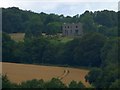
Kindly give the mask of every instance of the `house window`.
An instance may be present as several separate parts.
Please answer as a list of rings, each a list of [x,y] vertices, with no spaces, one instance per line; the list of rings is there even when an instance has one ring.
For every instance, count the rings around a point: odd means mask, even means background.
[[[65,35],[68,35],[68,31],[66,29],[65,31]]]
[[[75,35],[78,35],[78,30],[75,30]]]
[[[65,34],[66,36],[66,32],[67,32],[65,29]]]
[[[66,32],[66,35],[68,35],[68,29]]]
[[[72,34],[72,30],[70,30],[71,35]]]

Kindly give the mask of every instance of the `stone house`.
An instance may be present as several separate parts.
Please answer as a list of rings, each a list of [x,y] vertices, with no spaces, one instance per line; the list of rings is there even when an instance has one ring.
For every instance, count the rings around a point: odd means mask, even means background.
[[[62,26],[62,32],[63,36],[82,36],[83,34],[82,24],[80,23],[64,23]]]

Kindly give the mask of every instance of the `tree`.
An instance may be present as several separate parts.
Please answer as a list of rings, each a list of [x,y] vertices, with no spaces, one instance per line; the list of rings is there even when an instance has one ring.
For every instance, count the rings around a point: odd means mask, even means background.
[[[3,10],[3,14],[2,12],[3,16],[3,31],[8,32],[8,33],[13,32],[11,33],[17,32],[17,30],[20,32],[24,31],[23,30],[23,28],[21,24],[22,24],[22,20],[20,15],[17,13],[19,10],[19,8],[13,7],[11,8],[6,9],[8,10],[4,9]],[[14,12],[14,13],[13,14],[13,12]],[[12,22],[12,23],[11,24],[11,22]]]
[[[28,80],[24,82],[23,82],[18,86],[21,88],[44,88],[44,82],[41,78],[41,80],[34,79],[32,80]]]
[[[2,88],[4,89],[7,88],[5,89],[12,88],[18,88],[19,86],[17,84],[13,83],[8,79],[7,75],[0,75],[0,80],[3,80],[1,81],[2,83]]]
[[[84,31],[83,29],[84,33],[92,32],[95,32],[97,30],[96,27],[93,17],[93,13],[88,11],[85,11],[84,14],[83,13],[80,17],[80,21],[83,23],[83,27]]]
[[[114,86],[114,84],[116,88],[117,87],[116,84],[117,86],[116,82],[119,82],[115,80],[118,80],[120,77],[119,72],[118,68],[119,70],[119,63],[118,59],[119,61],[118,57],[119,59],[118,54],[118,45],[119,39],[117,38],[110,38],[112,39],[107,39],[107,41],[104,46],[101,50],[102,52],[101,51],[101,56],[102,62],[101,67],[94,70],[91,70],[86,77],[86,81],[87,79],[94,87],[99,88],[112,88],[112,84],[114,88]]]
[[[61,26],[62,24],[58,22],[51,22],[53,23],[48,23],[47,25],[47,29],[46,33],[49,35],[55,35],[60,32],[61,32]]]
[[[76,47],[77,47],[79,43],[79,39],[75,39],[65,44],[63,48],[64,52],[63,50],[61,57],[62,61],[62,64],[70,65],[74,65],[72,66],[77,65],[74,61],[74,51]]]
[[[84,84],[82,82],[78,82],[78,83],[75,81],[71,81],[69,85],[69,88],[85,88]]]
[[[59,48],[56,48],[58,47],[53,44],[49,43],[48,43],[43,54],[43,55],[42,59],[43,63],[53,64],[57,64],[57,52]]]
[[[64,15],[58,15],[53,13],[51,14],[47,14],[43,12],[39,13],[37,13],[30,11],[22,10],[17,7],[12,7],[10,8],[2,8],[3,14],[3,31],[9,33],[14,33],[21,32],[26,33],[27,36],[30,37],[33,35],[36,36],[34,35],[41,35],[39,34],[42,32],[46,33],[45,32],[49,34],[55,34],[57,32],[61,32],[59,28],[58,30],[60,24],[67,23],[76,23],[81,22],[83,24],[84,32],[84,33],[93,32],[98,32],[99,30],[99,26],[105,27],[108,28],[102,31],[103,32],[107,32],[107,35],[114,36],[116,36],[117,32],[117,29],[115,29],[119,23],[118,22],[117,17],[119,17],[119,12],[105,10],[101,11],[97,11],[93,12],[89,11],[85,11],[84,13],[79,16],[79,14],[78,14],[74,16],[73,17],[69,16],[64,17]],[[53,29],[54,27],[53,26],[57,27],[54,29]],[[36,33],[35,34],[34,34],[32,33]],[[49,27],[51,28],[48,28]]]
[[[7,76],[5,75],[1,76],[2,78],[2,88],[11,88],[12,86],[10,81],[9,81]]]
[[[2,35],[2,57],[3,61],[5,61],[10,62],[11,61],[16,62],[18,61],[15,61],[14,52],[14,51],[16,48],[16,42],[11,39],[9,35],[3,32]]]
[[[52,77],[51,81],[46,82],[45,84],[46,88],[65,88],[66,87],[59,79],[53,78]]]
[[[97,68],[93,68],[85,77],[86,81],[87,81],[91,84],[95,83],[98,78],[102,73],[101,69]]]
[[[94,17],[94,21],[99,24],[107,27],[112,27],[117,26],[117,13],[114,11],[102,10],[104,11],[99,11],[95,12]]]
[[[16,84],[9,81],[7,76],[5,75],[3,75],[2,78],[2,86],[3,90],[5,88],[10,88],[8,89],[13,88],[19,88],[17,89],[24,88],[39,88],[44,90],[45,88],[45,90],[50,88],[54,88],[52,89],[57,88],[85,88],[84,84],[82,82],[78,82],[78,83],[75,81],[71,81],[68,87],[64,84],[63,83],[61,80],[54,78],[53,78],[49,81],[45,82],[41,79],[39,80],[35,79],[29,80],[24,81],[19,84]],[[0,77],[1,79],[1,75]]]
[[[101,64],[101,57],[100,59],[101,52],[100,54],[101,49],[103,46],[105,42],[106,39],[107,38],[102,35],[98,33],[90,33],[85,35],[79,40],[78,44],[79,42],[78,46],[76,46],[73,52],[74,52],[74,62],[75,60],[76,64],[86,66],[100,66]]]
[[[45,49],[48,43],[47,39],[46,39],[42,37],[38,37],[40,38],[25,39],[25,42],[23,42],[23,48],[21,50],[22,54],[21,52],[22,56],[21,54],[21,61],[24,63],[43,63],[43,60],[42,60],[44,52],[45,52]]]
[[[115,83],[114,81],[110,87],[111,88],[120,88],[120,80],[116,80]]]
[[[42,33],[43,29],[43,23],[41,21],[40,17],[37,15],[33,15],[35,16],[32,16],[30,20],[27,22],[26,21],[26,26],[27,28],[25,33],[25,37],[30,37],[28,38],[35,37],[40,37]]]
[[[103,64],[101,65],[106,66],[110,64],[110,63],[114,64],[118,64],[119,60],[118,54],[119,46],[119,41],[120,39],[118,38],[111,38],[107,39],[107,40],[104,46],[101,50],[101,56],[102,62]]]

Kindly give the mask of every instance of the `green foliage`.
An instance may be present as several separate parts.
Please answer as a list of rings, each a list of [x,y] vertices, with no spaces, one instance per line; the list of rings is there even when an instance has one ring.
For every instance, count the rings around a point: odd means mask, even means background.
[[[66,87],[59,79],[53,78],[49,81],[45,82],[43,80],[39,80],[33,79],[34,80],[29,80],[22,82],[21,83],[19,86],[19,88],[65,88]]]
[[[69,88],[85,88],[85,86],[81,83],[83,82],[78,82],[78,83],[75,81],[71,81],[70,85],[69,83]]]
[[[94,17],[95,22],[96,22],[101,25],[109,27],[117,26],[117,13],[113,12],[115,11],[102,10],[104,11],[99,12],[101,11],[96,11]]]
[[[19,32],[23,32],[26,33],[26,37],[29,37],[38,36],[43,32],[47,34],[54,35],[61,31],[61,25],[64,23],[75,23],[82,22],[83,24],[83,28],[84,28],[83,32],[85,33],[92,32],[102,32],[102,34],[104,34],[108,36],[116,36],[118,31],[117,30],[116,28],[118,23],[117,18],[119,12],[110,11],[106,10],[100,11],[90,12],[92,11],[86,11],[81,15],[78,14],[72,17],[71,16],[67,16],[54,14],[47,14],[42,12],[40,13],[36,13],[29,11],[25,11],[18,9],[20,8],[14,7],[10,7],[12,8],[6,8],[8,9],[2,8],[3,14],[3,31],[9,33]]]
[[[26,22],[26,27],[25,36],[26,38],[39,37],[42,33],[43,27],[43,23],[41,22],[41,18],[37,15],[33,15],[30,19],[30,20]]]
[[[116,38],[112,39],[108,39],[108,40],[102,49],[101,55],[102,57],[102,61],[103,59],[102,63],[101,68],[98,68],[90,71],[86,77],[86,81],[87,79],[94,87],[99,88],[118,88],[117,83],[119,82],[118,80],[120,79],[119,66],[120,62],[119,64],[118,48],[119,49],[118,45],[119,47],[119,38]]]
[[[6,75],[3,75],[2,78],[2,87],[5,88],[39,88],[47,90],[45,89],[50,88],[85,88],[84,84],[82,84],[82,82],[75,83],[77,82],[74,81],[70,82],[69,86],[68,87],[64,84],[63,83],[61,80],[54,78],[53,77],[50,81],[44,82],[41,78],[41,80],[34,79],[21,82],[20,84],[15,84],[9,81]]]
[[[63,43],[56,38],[50,38],[52,39],[45,37],[41,37],[27,38],[23,41],[25,42],[19,42],[17,46],[16,44],[17,49],[16,47],[13,52],[14,56],[12,57],[20,60],[17,62],[27,63],[34,63],[39,64],[43,63],[48,64],[59,64],[63,65],[67,64],[73,66],[87,66],[91,67],[96,66],[100,66],[101,64],[101,49],[103,46],[106,39],[103,35],[96,33],[89,33],[80,38],[77,38],[65,43]],[[5,44],[8,45],[8,43]],[[7,40],[6,42],[8,42]]]
[[[110,87],[111,88],[120,88],[120,80],[116,80],[115,83],[114,81]]]
[[[8,79],[7,75],[0,75],[0,80],[2,77],[2,86],[3,90],[5,88],[18,88],[18,85],[14,83],[13,83]]]
[[[81,21],[83,24],[84,33],[91,32],[95,32],[96,30],[96,28],[94,24],[95,24],[94,21],[93,17],[93,13],[88,11],[87,11],[83,14],[82,14],[80,18],[81,18]]]
[[[85,77],[86,81],[88,81],[90,84],[95,82],[98,78],[101,73],[102,73],[101,69],[97,68],[95,68],[91,70]]]
[[[104,44],[106,39],[104,36],[98,33],[91,33],[93,34],[88,34],[82,37],[82,39],[79,44],[79,48],[78,46],[75,50],[76,54],[75,52],[75,60],[79,60],[78,64],[79,62],[80,64],[82,60],[86,62],[87,63],[85,63],[82,65],[86,64],[88,66],[100,66],[101,64],[100,51]]]
[[[117,15],[119,20],[119,14],[120,12],[109,11],[107,10],[92,12],[87,11],[81,15],[76,15],[72,17],[68,16],[64,17],[63,15],[49,14],[48,14],[41,12],[40,14],[29,11],[25,11],[18,9],[20,8],[13,7],[11,8],[3,9],[3,32],[7,32],[2,34],[2,53],[3,61],[12,62],[31,63],[42,64],[40,63],[55,64],[63,65],[78,66],[97,67],[99,68],[92,69],[85,78],[89,82],[95,87],[98,88],[102,87],[103,88],[109,88],[118,87],[117,83],[119,83],[120,76],[118,72],[119,61],[120,60],[118,54],[120,41],[119,34],[119,26],[120,26],[117,20]],[[56,38],[58,37],[52,38],[51,35],[55,35],[60,32],[61,32],[61,27],[62,23],[66,23],[64,22],[69,23],[78,22],[82,22],[84,31],[83,30],[84,34],[82,38],[76,38],[66,41]],[[22,42],[14,42],[6,33],[13,33],[15,32],[24,32],[25,34],[25,40]],[[30,87],[31,84],[33,84],[33,87],[43,87],[44,86],[42,81],[33,80],[31,81],[27,81],[21,84],[21,87],[25,85],[26,86]],[[57,79],[53,79],[45,84],[49,87],[66,87]],[[5,76],[3,82],[4,80],[3,85],[7,87],[11,87],[12,86],[17,87],[17,85],[11,83]],[[79,84],[73,81],[72,83],[71,81],[70,87],[82,87],[82,85],[80,82]],[[49,35],[51,36],[49,37],[45,37],[41,36],[42,32],[44,32]],[[38,85],[38,83],[42,83],[41,86]]]
[[[51,80],[51,81],[46,82],[45,85],[46,88],[65,88],[66,86],[58,79],[54,78],[52,79]]]
[[[98,88],[110,88],[113,82],[114,82],[119,78],[118,67],[119,66],[110,65],[106,67],[105,67],[102,69],[98,68],[98,69],[91,70],[86,77],[86,78],[88,81],[89,82],[95,87]]]
[[[101,64],[101,57],[100,59],[101,53],[100,53],[102,46],[103,48],[104,42],[105,44],[106,37],[105,37],[102,35],[98,33],[90,33],[88,34],[87,34],[80,38],[76,39],[75,39],[72,41],[68,43],[67,44],[65,47],[65,52],[63,54],[63,58],[66,64],[69,62],[70,65],[86,66],[90,66],[88,67],[95,66],[100,66]]]
[[[28,63],[43,63],[42,58],[43,58],[43,54],[47,45],[48,42],[47,39],[40,37],[38,38],[26,39],[24,43],[23,44],[23,48],[22,46],[21,52],[25,52],[20,54],[23,54],[18,56],[22,59],[20,60],[24,60],[21,62],[25,63],[23,62]]]
[[[3,61],[9,61],[10,62],[11,61],[12,63],[12,59],[14,63],[15,62],[14,59],[15,61],[14,52],[15,47],[16,49],[16,45],[15,41],[12,40],[9,35],[3,32],[2,35],[2,58],[4,58]]]
[[[34,80],[30,80],[22,82],[19,86],[21,88],[44,88],[44,82],[41,78],[41,80],[33,79]]]
[[[57,64],[58,63],[57,58],[58,51],[57,53],[58,49],[59,51],[59,46],[57,46],[54,44],[48,43],[43,54],[42,61],[43,59],[43,63],[53,64]]]
[[[2,77],[2,88],[11,88],[11,86],[12,88],[11,83],[8,79],[6,75],[5,75],[3,76]]]
[[[47,29],[46,34],[51,35],[55,35],[60,32],[61,32],[60,29],[61,31],[61,26],[62,24],[58,22],[51,22],[53,23],[48,23],[47,25]]]
[[[104,46],[101,50],[101,55],[103,66],[105,66],[111,63],[116,64],[118,64],[119,60],[120,60],[118,56],[119,44],[120,39],[118,38],[109,38],[106,42]]]
[[[16,7],[11,7],[13,8],[4,9],[3,7],[2,11],[3,17],[2,16],[3,20],[3,31],[9,33],[14,33],[19,31],[20,32],[24,32],[25,30],[24,31],[25,27],[25,21],[29,20],[28,19],[28,17],[26,13],[28,12],[25,12]]]

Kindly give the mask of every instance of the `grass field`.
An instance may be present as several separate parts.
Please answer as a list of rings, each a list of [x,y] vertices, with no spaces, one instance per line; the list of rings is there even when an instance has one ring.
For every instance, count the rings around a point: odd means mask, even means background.
[[[71,37],[56,37],[58,38],[54,37],[55,38],[51,39],[51,42],[58,44],[57,43],[59,44],[61,41],[61,43],[65,43],[70,41],[74,39]],[[19,41],[23,41],[25,36],[25,33],[13,33],[9,34],[11,38],[17,42]]]
[[[87,87],[90,86],[89,83],[85,82],[85,78],[84,80],[85,75],[89,72],[89,70],[83,69],[70,68],[66,67],[60,67],[50,66],[36,65],[24,64],[8,63],[2,62],[2,72],[3,74],[7,74],[8,77],[12,82],[19,83],[26,80],[37,79],[42,79],[46,81],[47,81],[53,78],[58,78],[62,80],[64,82],[62,83],[69,84],[72,80],[79,81],[80,81],[86,85]]]
[[[58,39],[61,41],[59,42],[65,43],[70,41],[74,39],[71,37],[62,37]]]
[[[13,33],[9,34],[12,39],[18,42],[19,41],[23,41],[24,39],[25,33]]]

